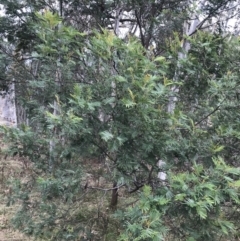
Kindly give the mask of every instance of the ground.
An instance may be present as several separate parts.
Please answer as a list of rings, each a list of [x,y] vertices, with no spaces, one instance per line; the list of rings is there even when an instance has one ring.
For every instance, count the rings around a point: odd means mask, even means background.
[[[31,240],[22,234],[18,232],[13,230],[10,226],[10,221],[12,214],[13,210],[13,206],[7,207],[6,202],[7,204],[7,196],[10,191],[7,185],[7,181],[6,181],[9,177],[14,176],[18,174],[22,167],[22,163],[17,161],[18,160],[13,160],[5,156],[4,151],[4,145],[3,140],[2,142],[0,137],[0,241],[26,241]],[[10,126],[13,124],[9,122],[0,118],[0,125],[5,125]]]
[[[2,157],[1,156],[0,163],[0,172],[1,170],[0,177],[0,241],[25,241],[30,240],[23,235],[16,231],[15,231],[11,228],[10,221],[13,211],[14,206],[9,207],[6,205],[7,201],[7,196],[10,191],[8,187],[6,182],[6,178],[10,175],[16,175],[13,172],[16,165],[16,164],[13,163],[13,161],[6,159],[6,160]]]

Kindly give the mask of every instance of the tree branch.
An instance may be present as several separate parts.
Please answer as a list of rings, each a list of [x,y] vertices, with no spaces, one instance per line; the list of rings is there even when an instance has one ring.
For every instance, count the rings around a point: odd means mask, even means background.
[[[94,189],[104,191],[109,191],[118,189],[124,186],[125,186],[125,184],[121,184],[121,185],[111,188],[108,188],[108,189],[96,187],[89,186],[85,187],[89,189]]]
[[[199,121],[194,124],[194,125],[198,125],[199,124],[213,114],[221,107],[219,106],[217,106],[214,110],[204,117]]]

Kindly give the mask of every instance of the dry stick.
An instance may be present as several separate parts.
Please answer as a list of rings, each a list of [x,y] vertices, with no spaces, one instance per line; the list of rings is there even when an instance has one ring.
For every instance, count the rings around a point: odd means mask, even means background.
[[[195,123],[194,124],[194,125],[198,125],[199,124],[204,120],[206,119],[213,114],[218,110],[219,110],[219,109],[221,105],[225,100],[227,98],[224,98],[220,103],[214,110],[204,117],[199,121]]]
[[[135,189],[129,191],[129,193],[134,193],[135,192],[144,186],[145,184],[136,185],[136,183],[134,183],[136,187],[137,188],[133,188]]]
[[[90,189],[95,189],[105,191],[109,191],[118,189],[124,186],[125,186],[125,184],[121,184],[121,185],[110,188],[104,189],[106,188],[93,187],[90,186],[86,188]]]
[[[199,124],[213,114],[218,110],[219,110],[220,106],[217,106],[214,110],[204,117],[199,121],[194,124],[195,126]]]

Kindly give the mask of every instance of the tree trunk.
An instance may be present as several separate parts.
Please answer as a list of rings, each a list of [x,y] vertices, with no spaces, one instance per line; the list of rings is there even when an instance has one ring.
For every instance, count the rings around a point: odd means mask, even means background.
[[[183,34],[187,36],[189,36],[193,35],[204,22],[208,18],[204,19],[201,23],[198,14],[199,13],[196,13],[192,15],[191,18],[192,19],[190,23],[186,22],[184,23],[183,30]],[[189,42],[185,39],[182,43],[182,52],[181,50],[178,54],[178,62],[174,77],[174,81],[178,81],[179,69],[181,66],[180,61],[185,58],[186,58],[186,56],[191,47]],[[177,96],[176,96],[179,91],[179,87],[177,86],[173,86],[172,88],[173,96],[169,98],[168,109],[167,107],[168,113],[173,113],[175,108],[175,105],[177,101]],[[198,7],[197,9],[198,11],[202,10],[203,7],[206,1],[207,0],[203,0],[198,3]]]
[[[115,182],[114,181],[113,186],[111,201],[110,206],[112,209],[116,209],[118,201],[118,193],[117,182]]]

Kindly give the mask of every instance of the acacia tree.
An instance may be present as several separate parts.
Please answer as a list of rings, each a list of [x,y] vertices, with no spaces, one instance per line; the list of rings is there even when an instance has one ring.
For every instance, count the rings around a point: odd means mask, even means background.
[[[1,17],[1,26],[0,30],[1,36],[4,40],[2,47],[2,52],[5,57],[11,59],[11,64],[15,67],[23,70],[13,71],[9,72],[8,82],[15,80],[20,85],[16,85],[17,97],[17,109],[18,123],[28,122],[29,112],[24,110],[31,108],[26,105],[26,101],[22,100],[27,98],[29,95],[26,91],[27,87],[23,85],[27,81],[36,81],[35,77],[38,71],[39,61],[31,61],[31,53],[34,52],[34,47],[40,42],[34,29],[32,27],[32,22],[36,21],[35,12],[39,11],[43,12],[48,9],[54,13],[60,13],[64,23],[73,26],[80,31],[90,34],[93,28],[99,29],[104,28],[112,29],[115,33],[120,32],[123,28],[125,33],[138,36],[144,48],[151,49],[155,57],[166,53],[166,39],[170,40],[173,36],[173,32],[178,33],[183,40],[186,33],[186,25],[191,24],[192,21],[198,22],[192,34],[197,30],[206,28],[206,24],[210,25],[214,22],[215,27],[219,23],[219,27],[223,26],[222,22],[226,22],[232,16],[237,16],[238,11],[237,6],[238,1],[204,1],[204,6],[200,12],[196,12],[195,6],[196,2],[188,0],[176,1],[125,1],[77,1],[71,0],[65,1],[61,0],[41,1],[31,1],[25,0],[14,2],[15,1],[3,0],[2,4],[5,11],[5,15]],[[221,16],[216,22],[213,17],[217,18]],[[23,72],[19,77],[18,72]],[[198,18],[201,14],[203,19]]]
[[[54,240],[98,240],[104,238],[110,240],[121,230],[120,240],[154,240],[164,239],[168,236],[170,240],[219,240],[223,234],[233,238],[238,227],[237,216],[239,206],[238,129],[238,62],[239,55],[238,43],[234,38],[230,41],[220,35],[199,32],[186,39],[192,46],[185,58],[179,59],[179,52],[184,51],[181,32],[165,40],[164,54],[157,57],[145,43],[147,35],[140,39],[133,37],[122,39],[116,37],[114,32],[105,30],[88,32],[79,31],[81,25],[67,26],[74,20],[62,19],[46,10],[43,14],[35,14],[36,23],[27,25],[35,33],[32,48],[22,52],[13,58],[15,72],[11,72],[12,76],[17,76],[20,83],[27,82],[20,93],[30,121],[30,126],[23,125],[17,129],[3,129],[10,142],[10,152],[29,158],[33,164],[36,172],[27,183],[13,182],[12,187],[15,191],[9,202],[20,199],[23,206],[14,219],[15,226],[29,234]],[[104,180],[100,187],[87,182],[86,176],[91,170],[87,163],[98,158],[100,169],[98,173]],[[115,219],[106,211],[101,211],[99,207],[106,207],[105,202],[99,201],[96,189],[105,192],[112,210],[120,208]],[[164,182],[156,178],[159,170],[156,164],[161,159],[168,163],[165,167],[169,178]],[[135,8],[143,7],[140,12],[148,9],[151,3],[133,3],[136,5],[116,5],[126,7],[132,17]],[[175,94],[178,100],[171,114],[167,110],[170,96]],[[138,15],[141,26],[143,34],[151,24]],[[127,209],[120,203],[126,200],[130,202],[133,198],[136,203],[133,208]],[[94,23],[101,20],[103,26],[108,27],[107,17],[91,18]],[[54,140],[55,146],[54,151],[49,151],[49,140]],[[98,3],[94,2],[84,7],[90,11]],[[172,85],[179,86],[179,93],[171,92]],[[61,82],[56,84],[56,75],[61,72]],[[140,198],[135,193],[145,186]],[[171,6],[178,12],[177,3],[173,1]],[[214,13],[224,6],[222,1]],[[178,78],[173,78],[178,67]],[[117,9],[111,3],[112,12]],[[55,107],[59,115],[53,115]],[[48,162],[54,155],[54,163]],[[88,17],[89,12],[80,16]],[[86,211],[80,206],[87,206]],[[118,200],[120,194],[125,196]],[[80,24],[85,22],[80,18]]]
[[[187,57],[181,61],[180,84],[176,105],[171,117],[172,133],[165,146],[166,163],[170,166],[168,174],[167,185],[162,187],[155,191],[145,187],[139,206],[132,208],[125,212],[125,216],[120,213],[126,223],[125,231],[120,240],[165,240],[167,235],[171,241],[180,238],[184,240],[220,240],[226,234],[229,239],[236,240],[238,235],[238,225],[237,210],[239,206],[238,184],[239,168],[239,160],[237,148],[239,144],[236,135],[239,129],[236,123],[238,102],[237,91],[239,83],[236,78],[239,72],[228,71],[236,69],[235,64],[239,61],[229,64],[228,59],[233,57],[238,50],[235,40],[229,43],[222,38],[200,32],[191,42],[191,49]],[[211,71],[219,67],[219,71],[213,75]],[[223,53],[218,50],[219,46],[223,47]],[[226,199],[231,201],[226,203]]]
[[[39,235],[45,230],[44,225],[48,224],[48,228],[54,227],[64,213],[62,207],[56,210],[56,201],[66,201],[74,203],[74,200],[78,199],[79,189],[83,192],[83,183],[80,175],[87,159],[104,156],[102,165],[106,174],[105,179],[115,183],[112,191],[111,208],[115,209],[117,204],[117,189],[121,186],[128,186],[130,192],[136,191],[146,183],[155,185],[156,179],[154,175],[159,151],[160,136],[163,141],[167,138],[159,126],[165,127],[165,110],[160,108],[168,99],[168,87],[163,84],[163,76],[168,65],[164,59],[153,61],[147,55],[143,47],[132,37],[127,44],[109,31],[90,38],[69,27],[61,25],[56,32],[54,27],[59,21],[58,17],[47,12],[44,17],[38,16],[44,21],[39,28],[39,37],[46,42],[38,46],[34,58],[46,61],[47,65],[43,64],[38,73],[43,83],[31,89],[44,91],[50,87],[45,85],[45,75],[51,80],[53,67],[61,69],[62,79],[75,88],[68,95],[60,93],[55,97],[58,104],[58,116],[52,114],[52,105],[41,109],[41,103],[36,103],[32,119],[37,125],[32,130],[25,127],[7,132],[10,139],[16,143],[12,145],[12,151],[28,157],[34,162],[39,170],[44,171],[39,178],[30,184],[42,190],[42,202],[31,199],[31,195],[25,188],[20,189],[23,195],[19,194],[19,198],[23,199],[23,208],[14,222],[20,227],[28,226],[27,232]],[[70,222],[74,229],[74,234],[64,229],[65,219],[57,225],[62,228],[51,238],[62,237],[77,238],[81,229],[90,227],[81,226],[76,229],[77,217],[71,217]],[[35,217],[31,212],[43,214],[47,207],[55,209],[50,216]],[[54,139],[55,146],[54,153],[48,153],[47,144],[49,139]],[[49,169],[49,160],[53,154],[56,161],[51,164],[51,177],[43,173]],[[61,62],[50,64],[53,59],[58,57],[59,51],[61,51]],[[62,45],[53,44],[58,38],[58,34],[62,36],[61,41]],[[75,77],[83,80],[75,84],[70,80]],[[28,212],[26,207],[30,204],[36,207]],[[161,67],[159,71],[155,68],[161,61]],[[66,91],[68,84],[60,90]],[[50,230],[46,228],[46,237]],[[65,185],[70,187],[65,189]],[[149,137],[148,132],[152,133]]]

